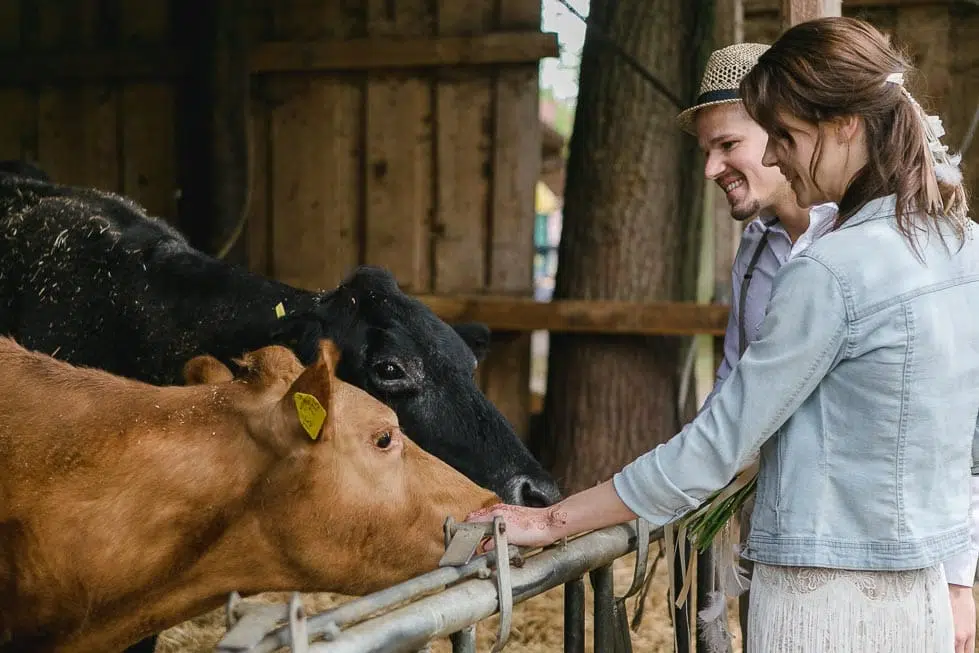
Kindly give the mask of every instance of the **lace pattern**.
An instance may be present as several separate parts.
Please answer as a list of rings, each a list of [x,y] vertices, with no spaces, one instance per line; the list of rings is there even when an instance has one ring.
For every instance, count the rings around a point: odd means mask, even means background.
[[[891,653],[954,653],[954,632],[943,569],[940,565],[920,570],[894,572],[854,571],[805,567],[772,566],[756,563],[751,584],[747,649],[751,653],[863,653],[869,651],[887,651]]]
[[[807,567],[776,567],[765,565],[757,565],[755,574],[762,577],[761,582],[773,586],[780,594],[804,595],[820,590],[831,584],[845,584],[857,590],[870,601],[905,601],[917,586],[930,582],[940,582],[938,571],[934,568],[923,570],[888,572],[856,571]]]

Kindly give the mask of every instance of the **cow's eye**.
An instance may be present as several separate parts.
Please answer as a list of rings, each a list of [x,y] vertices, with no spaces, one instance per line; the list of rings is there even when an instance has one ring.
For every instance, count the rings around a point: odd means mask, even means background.
[[[392,438],[391,434],[388,430],[376,436],[375,445],[376,446],[381,449],[386,449],[391,444]]]
[[[405,371],[400,365],[393,361],[384,361],[373,365],[374,374],[382,381],[395,381],[404,379],[406,375]]]

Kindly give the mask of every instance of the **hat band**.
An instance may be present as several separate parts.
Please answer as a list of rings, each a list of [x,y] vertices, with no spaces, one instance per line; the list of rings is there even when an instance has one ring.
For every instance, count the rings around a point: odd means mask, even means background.
[[[739,98],[737,89],[719,89],[700,94],[695,103],[696,105],[727,100],[735,100]]]

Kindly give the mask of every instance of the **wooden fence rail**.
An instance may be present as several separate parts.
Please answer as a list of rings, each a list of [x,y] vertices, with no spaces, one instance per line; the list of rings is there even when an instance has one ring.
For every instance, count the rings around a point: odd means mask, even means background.
[[[484,323],[494,331],[508,331],[525,332],[537,330],[584,333],[652,335],[678,335],[685,336],[702,334],[723,336],[728,321],[729,307],[723,304],[700,304],[692,302],[652,302],[648,303],[600,300],[556,300],[541,302],[531,298],[491,295],[421,295],[414,295],[448,323],[476,321]]]

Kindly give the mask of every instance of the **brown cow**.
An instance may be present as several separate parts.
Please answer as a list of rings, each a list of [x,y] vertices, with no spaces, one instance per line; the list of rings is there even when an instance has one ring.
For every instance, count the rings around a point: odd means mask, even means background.
[[[482,489],[404,437],[392,410],[357,388],[334,377],[338,353],[331,341],[323,341],[317,362],[305,370],[288,349],[270,346],[244,357],[239,379],[213,357],[196,357],[185,366],[186,387],[158,387],[69,364],[26,350],[8,338],[0,338],[0,651],[114,651],[220,605],[231,589],[245,594],[277,590],[328,591],[360,595],[434,568],[443,549],[442,525],[448,514],[460,520],[471,510],[498,501],[494,494]]]

